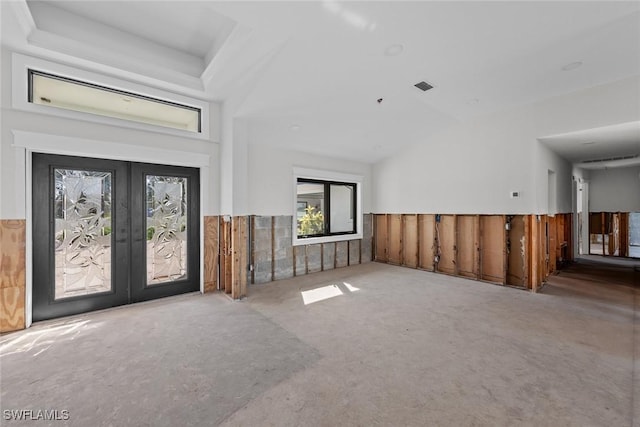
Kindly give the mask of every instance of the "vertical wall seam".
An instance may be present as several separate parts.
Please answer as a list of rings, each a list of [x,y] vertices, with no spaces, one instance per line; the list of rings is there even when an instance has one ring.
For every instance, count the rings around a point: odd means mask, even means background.
[[[275,218],[273,215],[271,218],[271,281],[275,281]]]

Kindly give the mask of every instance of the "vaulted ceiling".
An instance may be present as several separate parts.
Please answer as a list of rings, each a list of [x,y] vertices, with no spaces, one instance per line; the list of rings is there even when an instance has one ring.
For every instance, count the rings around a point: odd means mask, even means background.
[[[456,122],[486,113],[528,103],[640,74],[640,2],[397,2],[340,2],[328,0],[315,2],[109,1],[17,1],[3,4],[2,43],[11,48],[207,100],[226,101],[233,105],[237,117],[248,120],[252,142],[371,162],[378,161],[403,146]],[[425,93],[413,85],[423,80],[435,87]]]

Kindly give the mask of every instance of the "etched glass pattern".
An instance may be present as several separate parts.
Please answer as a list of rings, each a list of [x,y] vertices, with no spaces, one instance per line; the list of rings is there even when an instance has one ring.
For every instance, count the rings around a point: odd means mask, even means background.
[[[110,172],[64,169],[54,169],[55,183],[54,205],[55,229],[55,300],[110,291],[112,287],[111,282],[111,223],[112,177]]]
[[[187,178],[149,175],[146,178],[147,209],[146,218],[147,259],[147,284],[152,285],[180,280],[187,278]]]

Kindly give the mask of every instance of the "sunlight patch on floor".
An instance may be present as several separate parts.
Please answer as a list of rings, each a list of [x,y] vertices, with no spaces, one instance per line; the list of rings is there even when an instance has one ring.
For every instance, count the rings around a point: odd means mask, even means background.
[[[321,301],[332,298],[337,296],[344,295],[344,294],[338,286],[340,285],[332,284],[334,285],[330,285],[305,291],[300,291],[305,305],[308,305],[316,302]],[[361,289],[354,286],[348,283],[344,282],[341,284],[350,292],[355,292]]]
[[[62,341],[73,340],[83,331],[96,328],[100,326],[102,322],[91,322],[90,320],[78,319],[39,327],[35,327],[27,331],[9,335],[0,340],[0,358],[11,354],[35,351],[34,357],[39,354],[47,350],[54,344]]]
[[[343,282],[344,286],[351,292],[355,292],[360,290],[360,288],[355,287],[349,284],[350,283]]]
[[[313,303],[331,298],[338,296],[343,295],[343,292],[339,289],[337,285],[331,285],[319,288],[301,292],[305,306]]]

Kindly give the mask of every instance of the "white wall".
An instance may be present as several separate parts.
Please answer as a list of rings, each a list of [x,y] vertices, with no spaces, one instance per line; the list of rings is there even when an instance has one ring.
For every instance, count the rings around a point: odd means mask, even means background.
[[[530,123],[524,115],[504,114],[486,117],[456,126],[425,139],[418,144],[374,166],[374,213],[527,213],[533,211],[533,170],[534,146],[530,138]],[[509,198],[510,191],[520,191],[521,198]]]
[[[589,187],[589,211],[594,212],[640,212],[640,166],[631,167],[597,170],[590,171]]]
[[[294,204],[293,185],[293,166],[332,171],[363,176],[362,204],[364,213],[371,213],[371,195],[372,189],[371,166],[367,164],[345,160],[336,159],[276,148],[261,146],[258,141],[251,141],[248,152],[248,192],[249,196],[248,209],[252,214],[261,215],[294,215],[292,208]]]
[[[11,53],[3,47],[2,52],[1,78],[2,92],[1,103],[2,109],[0,138],[0,219],[25,219],[26,192],[25,165],[26,161],[24,148],[14,147],[14,131],[24,131],[97,141],[101,144],[100,151],[110,152],[109,144],[123,144],[127,146],[146,149],[150,151],[157,149],[183,152],[185,157],[196,155],[210,156],[207,181],[208,190],[203,199],[203,210],[205,215],[216,215],[219,210],[219,145],[212,141],[202,140],[116,126],[16,110],[12,108],[11,96],[25,93],[25,88],[12,88],[11,69]],[[212,139],[216,139],[218,134],[216,128],[220,123],[218,106],[213,103],[211,110]],[[126,153],[113,151],[116,155],[126,157]],[[181,162],[178,154],[175,162]],[[88,152],[93,147],[87,147]]]
[[[569,213],[573,211],[572,206],[572,167],[569,162],[555,153],[544,144],[534,141],[533,143],[536,150],[536,155],[534,164],[536,177],[534,184],[534,189],[536,196],[536,210],[531,212],[552,214],[561,213]],[[552,176],[555,183],[555,189],[549,188],[548,181],[550,177],[550,171],[553,172]]]
[[[640,89],[640,77],[636,76],[623,80],[536,103],[486,115],[467,122],[454,125],[441,132],[414,142],[412,146],[374,165],[373,172],[374,180],[373,211],[381,213],[414,213],[503,214],[560,213],[571,212],[571,165],[537,140],[545,136],[637,120],[640,115],[640,104],[636,99]],[[548,182],[548,170],[555,172],[556,182],[555,210],[549,211]],[[509,198],[510,191],[520,191],[521,198]]]

